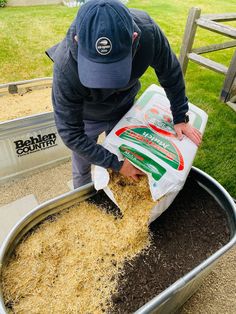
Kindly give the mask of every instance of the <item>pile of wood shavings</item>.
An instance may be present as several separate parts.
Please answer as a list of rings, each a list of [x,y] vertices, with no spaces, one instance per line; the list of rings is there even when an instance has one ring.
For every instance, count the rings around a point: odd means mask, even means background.
[[[140,239],[142,236],[146,238],[148,237],[148,223],[150,215],[150,209],[158,202],[154,202],[151,196],[147,176],[140,176],[139,181],[135,181],[131,178],[127,178],[119,174],[120,173],[110,172],[110,179],[109,186],[114,196],[116,201],[124,216],[121,222],[121,224],[123,223],[128,230],[133,230],[134,238]]]
[[[30,91],[25,93],[19,94],[11,94],[5,95],[0,97],[1,102],[0,109],[0,121],[2,122],[4,121],[27,116],[44,112],[48,112],[52,111],[51,98],[51,88],[45,88],[43,89]]]
[[[108,308],[112,295],[116,292],[118,275],[125,260],[130,260],[150,244],[148,232],[148,222],[150,209],[154,204],[151,198],[147,183],[146,177],[142,177],[138,183],[124,178],[116,174],[112,174],[110,186],[123,213],[122,219],[117,219],[112,215],[106,213],[95,205],[87,202],[83,202],[63,212],[52,222],[47,220],[43,223],[17,247],[14,255],[9,262],[3,269],[2,280],[5,304],[13,309],[14,313],[104,313]]]

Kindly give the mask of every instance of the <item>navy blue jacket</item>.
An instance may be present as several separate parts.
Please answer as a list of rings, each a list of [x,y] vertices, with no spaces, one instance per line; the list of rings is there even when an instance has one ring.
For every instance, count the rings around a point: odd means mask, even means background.
[[[84,132],[84,127],[83,120],[107,121],[120,119],[131,107],[140,88],[139,78],[143,75],[149,66],[153,67],[160,83],[164,89],[171,104],[171,108],[175,124],[184,121],[185,114],[188,110],[188,102],[185,93],[185,85],[181,69],[178,61],[175,55],[170,48],[168,41],[163,33],[156,23],[150,18],[148,14],[142,11],[134,9],[129,9],[132,15],[135,23],[135,30],[139,35],[139,39],[135,48],[130,81],[126,87],[121,89],[93,89],[87,88],[81,84],[77,70],[77,44],[74,39],[75,33],[75,21],[70,27],[64,40],[57,45],[49,49],[46,53],[54,62],[52,98],[56,125],[60,136],[67,147],[74,151],[93,164],[118,171],[121,167],[122,163],[118,161],[117,157],[98,144],[89,139]]]

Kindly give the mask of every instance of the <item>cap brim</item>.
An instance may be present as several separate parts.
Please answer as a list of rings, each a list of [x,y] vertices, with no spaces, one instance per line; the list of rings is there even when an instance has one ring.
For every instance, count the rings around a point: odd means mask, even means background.
[[[78,52],[78,68],[79,78],[81,82],[85,87],[91,88],[110,89],[108,88],[115,89],[125,87],[128,83],[130,79],[131,74],[132,62],[132,49],[129,54],[125,58],[114,63],[96,63],[89,60],[85,58]]]

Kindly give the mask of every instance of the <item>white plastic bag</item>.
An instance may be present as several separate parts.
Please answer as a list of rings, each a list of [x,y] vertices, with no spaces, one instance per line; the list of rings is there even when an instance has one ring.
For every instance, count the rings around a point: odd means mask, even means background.
[[[177,139],[173,125],[173,120],[170,108],[170,104],[163,89],[155,85],[151,85],[136,102],[133,106],[114,128],[106,138],[103,145],[108,150],[117,155],[119,160],[126,158],[135,166],[147,174],[152,197],[155,201],[159,200],[150,213],[150,222],[156,219],[171,203],[182,188],[190,170],[197,151],[197,146],[190,140],[186,137],[181,141]],[[108,187],[109,179],[109,174],[106,169],[96,166],[94,173],[94,183],[97,190],[103,189],[114,202],[116,202],[112,193]],[[204,111],[189,103],[189,118],[192,125],[204,133],[207,120],[207,115]]]

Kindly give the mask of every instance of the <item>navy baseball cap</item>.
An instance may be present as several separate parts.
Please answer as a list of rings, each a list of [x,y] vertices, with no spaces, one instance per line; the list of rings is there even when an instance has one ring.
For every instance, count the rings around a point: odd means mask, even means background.
[[[126,86],[130,79],[132,66],[132,40],[134,29],[134,25],[132,17],[127,7],[118,0],[90,0],[81,7],[76,18],[76,32],[78,39],[78,71],[80,80],[83,85],[90,88],[121,88]]]

